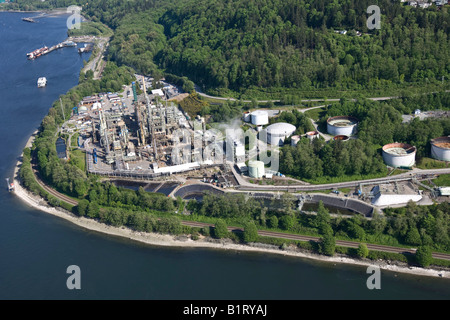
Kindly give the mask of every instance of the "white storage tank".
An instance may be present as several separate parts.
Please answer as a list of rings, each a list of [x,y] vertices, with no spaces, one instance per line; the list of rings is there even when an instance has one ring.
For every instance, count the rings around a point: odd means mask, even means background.
[[[445,136],[443,137],[436,138],[432,140],[431,141],[431,156],[435,159],[445,161],[450,161],[450,136]]]
[[[298,135],[294,135],[296,136],[292,136],[291,139],[291,146],[296,146],[300,140],[302,138]]]
[[[274,123],[266,128],[267,136],[267,143],[280,146],[283,145],[285,138],[289,137],[291,135],[296,131],[296,127],[295,126],[288,123]]]
[[[330,117],[327,121],[327,131],[329,134],[334,136],[339,135],[351,136],[356,134],[358,119],[354,117],[348,116],[338,116],[334,117]]]
[[[305,134],[308,139],[312,140],[319,137],[319,132],[317,131],[312,131],[308,132]]]
[[[389,166],[397,168],[400,167],[406,167],[411,168],[415,163],[416,147],[408,144],[402,143],[391,143],[383,146],[382,151],[383,159],[385,163]]]
[[[256,110],[251,113],[251,123],[258,126],[262,125],[266,125],[269,123],[268,116],[268,112],[266,111],[260,110]]]
[[[264,176],[265,172],[264,166],[264,162],[260,161],[252,160],[248,162],[248,168],[249,176],[253,178],[261,178]]]

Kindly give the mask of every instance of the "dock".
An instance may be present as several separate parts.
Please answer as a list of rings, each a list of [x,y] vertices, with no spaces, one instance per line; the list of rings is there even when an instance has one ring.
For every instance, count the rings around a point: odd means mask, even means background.
[[[76,42],[69,40],[65,40],[65,41],[53,46],[49,48],[45,46],[45,47],[32,51],[34,52],[27,53],[27,56],[29,60],[33,60],[39,57],[47,54],[58,49],[65,47],[73,47],[77,46]]]

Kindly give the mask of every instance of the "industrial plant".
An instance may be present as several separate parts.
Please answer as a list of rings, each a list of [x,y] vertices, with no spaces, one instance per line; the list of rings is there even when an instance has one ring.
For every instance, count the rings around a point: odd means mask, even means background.
[[[273,122],[268,120],[280,113],[273,110],[256,110],[244,113],[242,119],[249,128],[244,132],[239,124],[226,126],[225,130],[207,129],[206,119],[200,116],[192,117],[179,108],[178,103],[169,100],[178,89],[167,84],[161,89],[147,90],[145,77],[123,87],[123,92],[109,92],[83,98],[73,112],[73,116],[62,129],[73,135],[75,125],[79,132],[78,146],[86,152],[86,166],[88,172],[118,179],[147,180],[152,181],[154,190],[160,190],[164,181],[176,181],[172,188],[174,194],[196,196],[203,191],[224,192],[226,188],[238,186],[242,188],[263,188],[280,187],[282,191],[290,191],[294,179],[286,178],[278,169],[277,164],[272,168],[272,156],[277,155],[280,147],[287,143],[294,147],[303,139],[314,140],[324,135],[326,141],[346,141],[356,138],[358,119],[350,116],[338,116],[327,119],[327,129],[332,138],[315,130],[296,136],[297,126],[284,122]],[[335,201],[335,205],[348,207],[354,195],[364,209],[355,210],[367,214],[370,210],[363,206],[382,207],[404,204],[410,201],[425,201],[422,192],[413,184],[400,182],[394,184],[389,178],[384,183],[372,184],[370,190],[363,189],[361,184],[353,193],[347,194],[344,202]],[[416,147],[403,143],[391,143],[382,147],[382,156],[386,165],[393,168],[410,168],[415,165]],[[434,159],[450,161],[450,137],[439,137],[431,141],[431,153]],[[190,185],[175,187],[193,177],[205,185]],[[62,149],[58,155],[62,160],[69,157]],[[304,182],[298,180],[299,186],[305,186]]]

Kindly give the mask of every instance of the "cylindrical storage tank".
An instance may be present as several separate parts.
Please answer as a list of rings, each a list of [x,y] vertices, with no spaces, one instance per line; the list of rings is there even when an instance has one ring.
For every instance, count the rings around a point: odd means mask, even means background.
[[[335,117],[330,117],[327,121],[327,132],[330,134],[334,136],[338,135],[342,135],[351,136],[356,134],[358,119],[354,117],[348,116],[337,116]]]
[[[349,140],[349,137],[345,135],[336,135],[338,136],[334,136],[333,140],[338,141],[336,140],[347,141]]]
[[[88,112],[88,110],[86,106],[80,106],[78,110],[80,114],[84,114]]]
[[[306,133],[306,137],[311,140],[319,137],[319,132],[317,131],[311,131]]]
[[[301,138],[300,136],[296,135],[294,136],[292,136],[291,139],[291,146],[296,146],[300,140]]]
[[[261,125],[265,125],[269,123],[268,116],[268,112],[261,110],[257,110],[251,113],[251,123],[258,126]]]
[[[264,162],[260,161],[252,160],[248,162],[248,168],[249,176],[253,178],[261,178],[264,176],[265,172],[264,166]]]
[[[285,138],[288,137],[294,133],[296,129],[296,127],[288,123],[274,123],[266,128],[267,136],[267,143],[271,144],[272,145],[279,145],[279,146],[283,145]]]
[[[431,156],[436,159],[439,160],[446,161],[450,161],[450,136],[446,136],[437,138],[431,140]]]
[[[246,122],[251,122],[251,114],[249,112],[245,112],[247,113],[244,113],[243,117],[243,121]]]
[[[391,143],[383,146],[382,151],[383,159],[385,163],[389,166],[397,168],[400,167],[412,167],[415,163],[416,147],[408,144],[402,143]]]

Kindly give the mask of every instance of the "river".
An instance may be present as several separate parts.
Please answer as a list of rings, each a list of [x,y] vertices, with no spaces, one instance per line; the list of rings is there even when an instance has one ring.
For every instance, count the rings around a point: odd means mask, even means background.
[[[306,259],[258,253],[186,248],[172,248],[151,246],[83,229],[67,221],[29,207],[6,190],[6,177],[12,177],[15,164],[28,138],[37,128],[53,102],[77,83],[80,69],[88,55],[80,56],[74,48],[64,48],[32,61],[26,60],[26,53],[45,45],[50,46],[63,41],[67,36],[66,22],[67,16],[40,18],[36,24],[24,22],[20,19],[31,14],[0,12],[0,102],[0,125],[1,137],[0,178],[4,186],[0,190],[0,299],[225,299],[271,299],[275,300],[312,299],[450,299],[450,280],[381,271],[381,290],[369,290],[366,285],[367,275],[365,267],[328,263]],[[78,265],[81,271],[81,290],[69,290],[65,284],[69,275],[65,272],[69,265]],[[43,75],[48,79],[47,87],[38,89],[35,81]]]

